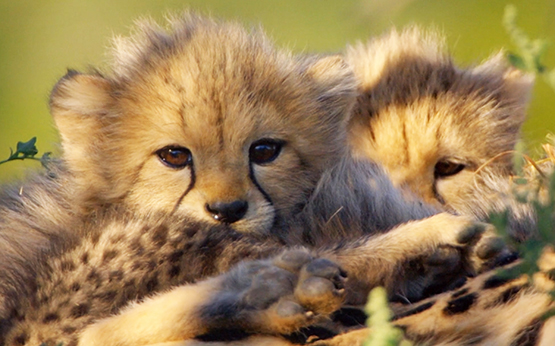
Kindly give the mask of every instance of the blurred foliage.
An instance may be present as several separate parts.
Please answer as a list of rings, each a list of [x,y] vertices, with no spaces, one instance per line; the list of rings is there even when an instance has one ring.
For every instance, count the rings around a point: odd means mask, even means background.
[[[505,10],[503,21],[504,26],[518,50],[519,54],[509,53],[508,58],[512,65],[524,71],[531,72],[543,77],[549,86],[555,91],[555,68],[549,71],[542,61],[548,47],[548,42],[544,39],[536,39],[532,40],[516,25],[517,10],[514,5],[508,5]]]
[[[403,338],[403,331],[393,325],[390,321],[392,317],[392,313],[388,306],[387,295],[385,288],[381,287],[375,287],[370,293],[365,309],[366,314],[369,316],[366,323],[370,330],[368,339],[364,341],[363,346],[412,346],[413,343]]]
[[[465,1],[445,0],[239,0],[232,1],[218,0],[95,0],[0,0],[0,148],[8,148],[21,138],[39,137],[43,150],[56,152],[58,139],[48,112],[48,95],[51,88],[67,69],[87,70],[90,66],[106,66],[106,50],[113,35],[126,35],[135,18],[149,15],[161,21],[166,13],[180,11],[187,8],[229,19],[236,19],[248,25],[262,25],[279,45],[296,51],[339,52],[348,43],[369,38],[382,32],[393,26],[401,27],[410,23],[417,23],[427,27],[437,27],[447,35],[449,45],[457,61],[462,64],[477,63],[499,49],[510,46],[510,41],[499,22],[507,1],[503,0],[469,0]],[[520,9],[519,24],[532,37],[555,38],[555,0],[511,0]],[[555,131],[555,104],[544,82],[537,84],[525,133],[527,139],[540,142],[549,131]],[[27,166],[37,164],[24,162],[17,165],[4,165],[0,171],[0,181],[21,176]],[[544,59],[547,66],[555,66],[555,50],[550,50]]]
[[[507,231],[509,218],[507,212],[489,215],[492,222],[504,235],[507,241],[514,244],[524,261],[512,270],[505,273],[508,277],[525,274],[530,277],[539,270],[538,261],[544,252],[546,246],[554,247],[555,243],[555,214],[555,174],[553,170],[555,163],[555,145],[553,133],[548,136],[548,143],[543,144],[544,158],[536,162],[525,154],[525,145],[521,142],[517,144],[514,157],[515,176],[513,180],[514,184],[513,192],[517,200],[521,203],[530,203],[537,216],[536,232],[534,237],[519,243],[512,241]],[[508,59],[513,65],[522,70],[542,77],[555,93],[555,68],[549,70],[543,61],[548,45],[547,41],[543,39],[530,39],[522,29],[516,24],[517,14],[517,8],[513,5],[507,5],[503,19],[504,26],[517,49],[518,53],[508,53]]]

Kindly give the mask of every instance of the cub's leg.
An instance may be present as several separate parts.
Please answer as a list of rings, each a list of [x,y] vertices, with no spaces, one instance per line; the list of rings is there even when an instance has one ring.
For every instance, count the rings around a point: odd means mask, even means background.
[[[227,335],[231,332],[238,331],[244,333],[254,332],[274,335],[293,332],[304,326],[317,322],[339,308],[344,300],[346,275],[340,267],[325,258],[313,258],[308,252],[301,250],[289,250],[270,260],[262,260],[242,263],[226,274],[192,285],[181,286],[170,291],[129,307],[116,316],[102,320],[90,326],[82,333],[79,345],[84,346],[100,345],[104,346],[117,345],[130,345],[137,346],[165,342],[191,339],[196,337],[213,339],[219,335]]]
[[[399,296],[406,300],[418,300],[435,292],[427,292],[430,288],[439,287],[451,288],[447,284],[456,284],[457,280],[468,275],[474,275],[495,259],[504,258],[508,253],[503,242],[495,236],[493,226],[476,222],[466,217],[452,215],[447,213],[441,213],[425,219],[406,223],[397,227],[389,232],[369,237],[353,243],[345,243],[332,249],[321,251],[322,255],[339,263],[350,274],[347,303],[355,305],[364,303],[369,290],[376,286],[385,286],[391,297]]]

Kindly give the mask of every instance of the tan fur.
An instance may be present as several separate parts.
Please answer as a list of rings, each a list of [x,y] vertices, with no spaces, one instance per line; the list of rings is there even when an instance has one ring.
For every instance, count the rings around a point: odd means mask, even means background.
[[[370,287],[384,284],[392,297],[397,294],[418,300],[431,284],[450,284],[460,276],[475,274],[490,257],[479,257],[484,226],[464,217],[441,214],[428,205],[403,199],[375,164],[351,158],[347,144],[347,124],[357,92],[350,67],[339,57],[293,56],[275,49],[261,32],[248,32],[240,27],[188,14],[172,20],[169,32],[152,23],[141,23],[136,37],[118,40],[112,71],[105,74],[69,72],[52,90],[51,110],[62,139],[63,159],[21,195],[11,191],[2,210],[16,209],[3,222],[2,232],[40,233],[37,244],[23,242],[17,259],[28,260],[23,276],[16,275],[20,267],[7,265],[0,282],[4,300],[0,310],[0,340],[7,345],[75,345],[81,335],[81,344],[136,345],[185,339],[228,327],[274,335],[291,332],[326,317],[344,302],[362,304]],[[240,201],[249,207],[237,217],[216,218],[209,207],[223,204],[229,207]],[[251,152],[260,144],[263,153],[277,143],[282,147],[269,159],[259,163]],[[68,221],[59,225],[49,218],[52,209],[66,213]],[[347,283],[338,265],[325,257],[334,259],[349,271]],[[304,255],[288,261],[283,258],[300,250]],[[29,214],[20,228],[15,221]],[[71,235],[68,243],[56,239]],[[128,303],[143,301],[126,309]]]
[[[553,281],[547,279],[545,272],[541,273],[542,283],[532,282],[525,276],[512,279],[495,278],[498,273],[488,272],[474,278],[457,290],[439,295],[410,306],[394,305],[394,310],[399,317],[395,318],[394,324],[402,328],[407,338],[419,344],[448,346],[472,345],[548,345],[553,343],[553,318],[545,319],[544,314],[555,307],[551,294],[543,284],[547,280],[553,285]],[[327,341],[318,341],[316,345],[338,346],[359,344],[366,339],[371,330],[363,329],[344,334]],[[553,260],[553,252],[543,255],[549,261]],[[554,267],[543,267],[548,271]]]
[[[358,79],[360,96],[350,126],[350,139],[354,152],[358,155],[371,158],[384,166],[395,185],[406,188],[430,203],[465,214],[475,215],[483,219],[492,208],[492,200],[508,198],[510,191],[500,182],[491,182],[488,189],[488,177],[508,176],[512,171],[511,152],[518,139],[532,85],[533,77],[510,67],[502,53],[498,53],[479,66],[462,69],[454,65],[439,34],[411,28],[400,32],[393,31],[364,45],[358,44],[347,49],[346,58],[353,66]],[[453,174],[442,174],[442,165],[462,165],[462,170]]]
[[[384,165],[394,183],[416,196],[445,209],[487,220],[489,213],[508,210],[510,233],[517,241],[529,239],[536,229],[534,212],[531,203],[519,203],[514,196],[513,171],[511,157],[523,121],[533,78],[509,66],[500,52],[479,66],[463,69],[456,67],[447,53],[442,39],[437,33],[426,33],[416,27],[400,32],[395,31],[367,43],[348,48],[347,59],[354,67],[359,83],[359,100],[350,124],[350,143],[356,155],[370,158]],[[406,331],[410,339],[432,345],[480,345],[553,344],[553,319],[543,324],[540,317],[553,306],[552,298],[547,292],[554,287],[552,279],[543,274],[553,268],[553,253],[543,256],[539,264],[544,273],[534,274],[534,287],[530,287],[525,276],[489,289],[483,284],[495,274],[489,272],[471,280],[459,290],[443,294],[416,304],[414,311],[432,301],[432,307],[394,321]],[[347,340],[354,343],[362,341],[358,333],[349,333],[325,344],[335,345]],[[449,307],[464,303],[454,303],[462,296],[473,303],[454,313],[446,313]],[[461,170],[452,174],[441,174],[442,163],[463,165]],[[527,171],[529,181],[537,180],[539,174],[531,166]]]
[[[161,29],[153,24],[141,23],[138,38],[121,41],[116,48],[114,74],[110,79],[92,75],[77,75],[60,81],[53,92],[51,104],[54,119],[60,131],[69,166],[80,183],[78,194],[87,202],[102,203],[121,201],[139,211],[158,211],[182,213],[214,223],[204,208],[207,202],[243,200],[249,203],[247,214],[233,226],[244,231],[254,229],[269,229],[276,215],[287,217],[306,195],[330,160],[343,152],[344,113],[351,105],[352,83],[342,61],[334,57],[305,67],[289,59],[286,53],[274,51],[261,33],[252,33],[256,40],[237,26],[230,25],[229,30],[217,35],[218,27],[208,23],[191,24],[194,29],[180,27],[180,19],[174,19],[174,32],[166,38],[159,37]],[[262,189],[274,199],[268,202],[249,177],[249,163],[244,158],[249,148],[245,144],[261,138],[277,138],[287,141],[278,163],[270,170],[262,166],[253,167],[255,173],[263,184]],[[193,178],[190,170],[159,169],[160,161],[151,153],[170,144],[188,148],[193,153],[195,188],[188,191]],[[324,113],[317,101],[305,102],[327,85],[330,90],[328,108]],[[287,181],[280,178],[290,172],[302,171],[300,165],[307,165],[311,168]],[[287,128],[280,124],[283,112],[298,126]],[[244,61],[239,70],[233,65],[233,61]],[[207,135],[197,129],[214,129]],[[130,148],[141,145],[141,152]],[[164,44],[175,45],[162,50]],[[87,201],[100,196],[103,200]],[[305,114],[320,114],[306,118]],[[224,46],[223,50],[210,48]]]

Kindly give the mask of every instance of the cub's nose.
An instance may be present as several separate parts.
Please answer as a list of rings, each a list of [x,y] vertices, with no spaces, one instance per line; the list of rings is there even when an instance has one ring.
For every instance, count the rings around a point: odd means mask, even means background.
[[[231,224],[243,218],[246,213],[248,209],[248,203],[245,201],[238,200],[229,203],[225,202],[221,202],[207,203],[205,207],[207,211],[214,219],[223,223]]]

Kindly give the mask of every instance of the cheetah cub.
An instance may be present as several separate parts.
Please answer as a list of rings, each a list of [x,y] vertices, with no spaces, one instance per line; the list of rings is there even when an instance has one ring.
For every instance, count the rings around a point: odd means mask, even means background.
[[[294,56],[274,48],[267,38],[258,31],[250,32],[238,26],[188,14],[172,19],[168,31],[151,22],[141,22],[134,37],[115,41],[115,59],[109,72],[85,74],[71,71],[56,84],[51,96],[51,111],[62,140],[63,155],[45,174],[19,189],[6,188],[0,214],[1,247],[18,251],[0,251],[0,261],[4,269],[0,274],[0,345],[140,345],[203,338],[224,337],[234,331],[243,336],[256,332],[276,336],[291,333],[326,318],[344,303],[363,303],[371,287],[385,285],[391,294],[419,300],[430,287],[451,284],[462,276],[477,273],[496,251],[482,235],[486,227],[465,217],[442,213],[418,201],[406,201],[375,164],[351,158],[347,144],[347,126],[356,95],[356,84],[351,70],[341,57]],[[441,261],[443,249],[457,253],[457,260]]]
[[[400,32],[395,30],[366,44],[353,45],[347,49],[346,59],[353,66],[358,82],[359,96],[350,125],[350,143],[356,155],[374,160],[384,166],[394,184],[407,190],[439,208],[487,220],[489,212],[510,209],[512,234],[518,239],[524,239],[534,227],[534,216],[529,207],[516,202],[511,191],[512,184],[509,176],[513,173],[512,154],[518,141],[533,83],[533,77],[509,66],[503,54],[497,54],[476,67],[462,68],[455,66],[445,47],[444,40],[439,34],[414,27]]]

